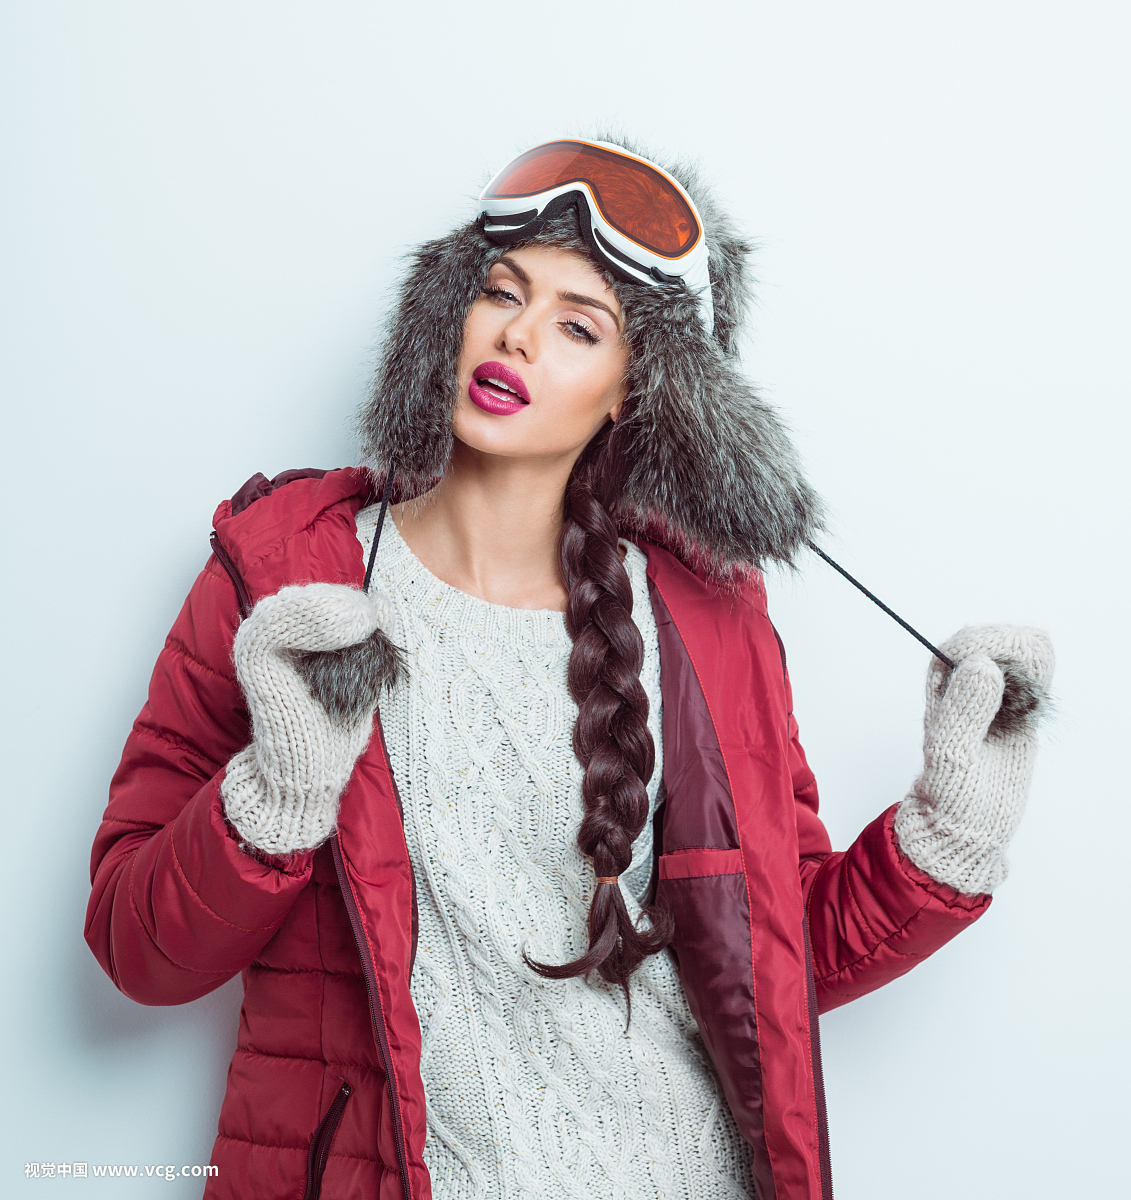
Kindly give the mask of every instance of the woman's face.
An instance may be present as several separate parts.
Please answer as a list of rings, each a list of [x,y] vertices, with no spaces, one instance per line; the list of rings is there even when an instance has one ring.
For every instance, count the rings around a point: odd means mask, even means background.
[[[510,251],[491,267],[484,289],[467,314],[459,363],[459,396],[454,415],[454,434],[461,443],[482,453],[517,458],[565,458],[571,463],[608,418],[617,419],[624,400],[628,349],[622,339],[621,308],[614,292],[583,257],[562,248],[535,246]]]

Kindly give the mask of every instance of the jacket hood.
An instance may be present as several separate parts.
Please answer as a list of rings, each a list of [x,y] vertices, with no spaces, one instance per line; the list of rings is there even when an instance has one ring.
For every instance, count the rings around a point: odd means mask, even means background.
[[[735,345],[745,322],[750,297],[747,261],[750,249],[692,167],[678,162],[663,165],[691,195],[701,215],[707,239],[715,319],[713,334],[703,328],[695,296],[680,282],[650,285],[609,279],[622,305],[630,354],[628,392],[618,436],[632,466],[615,516],[622,531],[654,538],[694,566],[722,578],[774,561],[786,563],[822,528],[823,505],[807,481],[783,420],[742,374]],[[506,251],[489,240],[478,217],[444,237],[427,242],[412,253],[387,330],[371,396],[359,415],[359,433],[366,465],[379,477],[395,464],[399,492],[419,495],[443,473],[452,449],[452,414],[458,398],[457,368],[465,317],[484,284],[489,266]],[[640,155],[638,146],[601,135]]]

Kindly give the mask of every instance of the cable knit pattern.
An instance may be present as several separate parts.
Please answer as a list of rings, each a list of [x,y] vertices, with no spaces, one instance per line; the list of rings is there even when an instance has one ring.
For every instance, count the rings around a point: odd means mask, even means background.
[[[1032,721],[1018,731],[997,736],[989,728],[1002,700],[1004,681],[999,663],[1012,662],[1046,691],[1052,676],[1054,660],[1050,641],[1042,630],[1001,625],[964,628],[940,648],[958,663],[953,673],[935,657],[928,676],[923,771],[895,816],[895,830],[902,849],[917,866],[935,879],[968,894],[990,893],[1007,875],[1006,848],[1020,820],[1027,796],[1037,745]]]
[[[418,883],[419,943],[411,990],[423,1026],[422,1072],[428,1103],[427,1161],[437,1200],[537,1196],[541,1200],[705,1200],[750,1197],[749,1148],[737,1131],[667,953],[650,957],[632,978],[632,1024],[626,1035],[623,995],[599,979],[554,981],[539,978],[522,960],[522,950],[541,962],[566,962],[587,946],[586,917],[596,879],[575,841],[582,816],[581,769],[570,744],[577,709],[566,687],[571,642],[562,612],[509,609],[462,593],[429,574],[388,520],[378,553],[374,577],[392,598],[391,638],[406,651],[407,680],[382,703],[382,725],[403,801],[408,848]],[[658,763],[647,793],[654,809],[661,772],[659,654],[642,552],[625,542],[635,618],[645,640],[643,679]],[[651,874],[651,822],[636,841],[631,867],[620,879],[630,913],[636,917]],[[358,513],[359,540],[368,554],[377,506]]]
[[[237,675],[247,701],[253,728],[253,743],[230,760],[220,788],[227,818],[249,846],[276,855],[317,847],[334,831],[340,796],[372,733],[373,708],[352,718],[331,716],[312,695],[293,667],[294,652],[335,650],[362,641],[390,619],[390,602],[385,594],[325,583],[282,588],[276,595],[262,598],[236,632],[233,651]]]

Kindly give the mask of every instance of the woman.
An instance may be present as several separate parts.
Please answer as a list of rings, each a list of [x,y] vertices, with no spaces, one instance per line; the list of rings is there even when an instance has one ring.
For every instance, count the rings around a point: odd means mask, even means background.
[[[94,849],[87,940],[116,985],[141,1003],[183,1003],[243,972],[245,999],[206,1195],[272,1197],[829,1197],[831,1192],[816,1015],[901,975],[982,914],[1004,872],[1004,849],[1023,806],[1034,750],[1032,726],[1053,662],[1043,634],[1001,626],[963,630],[929,677],[924,770],[906,799],[877,818],[845,853],[832,853],[794,722],[783,648],[768,618],[758,564],[789,560],[820,529],[820,510],[779,422],[739,375],[733,346],[743,317],[745,247],[695,180],[608,142],[553,142],[520,156],[487,187],[477,220],[421,249],[404,284],[362,428],[369,468],[256,477],[216,511],[213,550],[158,660],[147,705],[132,730]]]

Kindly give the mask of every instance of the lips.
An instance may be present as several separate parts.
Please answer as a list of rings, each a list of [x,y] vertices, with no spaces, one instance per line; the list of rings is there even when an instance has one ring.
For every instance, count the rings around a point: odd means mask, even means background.
[[[513,369],[495,361],[489,361],[479,365],[473,372],[468,391],[471,401],[485,411],[494,415],[510,415],[520,411],[530,404],[529,393],[520,375]]]

